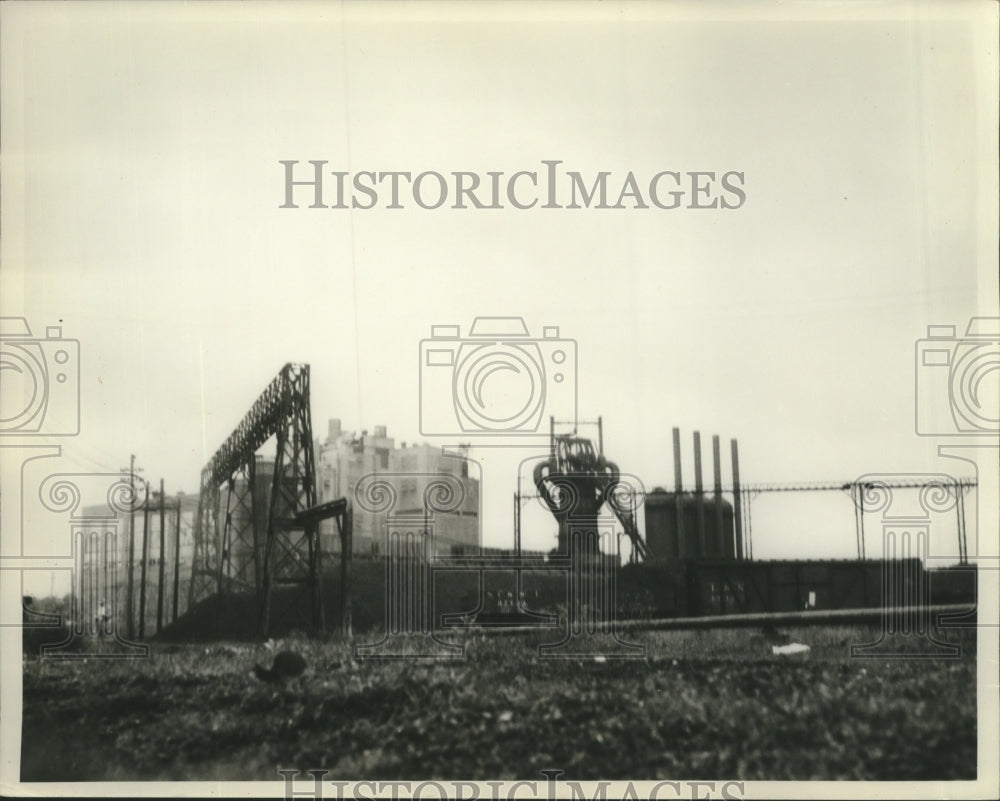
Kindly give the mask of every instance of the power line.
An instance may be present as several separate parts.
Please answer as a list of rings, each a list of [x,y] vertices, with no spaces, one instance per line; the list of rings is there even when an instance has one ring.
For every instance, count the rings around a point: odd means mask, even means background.
[[[978,487],[978,482],[974,479],[954,479],[948,480],[883,482],[884,481],[867,481],[788,483],[741,484],[738,490],[742,493],[788,492],[849,491],[854,487],[859,486],[866,488],[912,489],[937,486],[950,487],[957,485],[964,489]],[[681,493],[693,495],[713,495],[716,491],[697,487],[682,487]],[[640,491],[636,490],[635,495],[641,496],[660,495],[661,491],[653,490]],[[735,488],[731,485],[721,487],[721,492],[732,494]],[[531,499],[541,497],[535,494],[521,493],[521,499]],[[676,494],[676,490],[664,490],[662,494]]]
[[[950,480],[912,481],[878,481],[822,482],[791,484],[751,484],[743,485],[740,489],[756,492],[796,492],[819,491],[849,491],[852,487],[859,486],[866,488],[884,487],[890,489],[922,488],[936,486],[954,487],[957,483],[962,488],[976,487],[979,483],[973,479],[952,479]],[[732,487],[723,490],[732,493]]]

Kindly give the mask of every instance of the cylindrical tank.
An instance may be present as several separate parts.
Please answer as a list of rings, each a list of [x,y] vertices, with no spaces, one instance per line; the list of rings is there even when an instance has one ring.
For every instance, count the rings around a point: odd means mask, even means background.
[[[646,543],[651,561],[661,561],[692,558],[736,558],[733,505],[722,497],[722,530],[717,529],[716,496],[712,493],[681,493],[680,498],[684,534],[683,541],[679,541],[677,519],[677,493],[655,490],[647,495],[644,502]],[[705,536],[700,535],[702,518]]]

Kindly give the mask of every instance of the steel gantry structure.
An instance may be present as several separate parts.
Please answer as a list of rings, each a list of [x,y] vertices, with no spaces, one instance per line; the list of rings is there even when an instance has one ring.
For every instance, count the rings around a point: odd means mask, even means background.
[[[749,548],[752,555],[751,527],[749,517],[749,501],[755,496],[765,493],[824,492],[844,492],[852,499],[855,512],[856,546],[859,560],[866,558],[865,539],[865,524],[866,500],[871,494],[886,490],[904,489],[930,490],[935,488],[953,497],[956,512],[959,562],[965,564],[968,560],[964,499],[965,494],[979,485],[975,479],[949,477],[943,475],[919,479],[902,476],[894,480],[871,480],[864,477],[847,482],[821,482],[786,484],[745,484],[742,489],[746,501],[744,512],[748,517],[744,524]]]
[[[322,626],[322,605],[320,595],[320,552],[317,519],[303,513],[316,506],[315,466],[310,414],[309,365],[287,363],[267,386],[234,430],[202,470],[198,512],[194,532],[194,555],[188,607],[215,593],[256,590],[259,599],[259,632],[266,637],[269,622],[271,589],[274,583],[307,583],[310,588],[315,625]],[[256,453],[273,436],[277,441],[273,467],[264,462]]]

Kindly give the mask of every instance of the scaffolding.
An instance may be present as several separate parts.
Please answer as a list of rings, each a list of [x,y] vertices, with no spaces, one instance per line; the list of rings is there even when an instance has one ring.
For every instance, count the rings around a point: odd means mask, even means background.
[[[309,365],[286,363],[202,470],[198,509],[194,531],[194,556],[189,594],[189,607],[213,594],[255,590],[259,600],[259,632],[266,637],[270,614],[271,589],[275,583],[308,583],[316,626],[322,627],[318,526],[314,519],[301,514],[316,505],[315,467],[310,415]],[[270,481],[261,474],[262,462],[256,452],[273,436],[276,440],[276,453]]]

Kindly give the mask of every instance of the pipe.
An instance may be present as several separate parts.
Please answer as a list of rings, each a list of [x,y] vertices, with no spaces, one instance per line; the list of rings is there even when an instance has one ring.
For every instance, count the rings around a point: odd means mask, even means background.
[[[970,610],[968,604],[941,604],[937,605],[889,607],[866,607],[862,608],[733,614],[675,618],[598,621],[594,624],[598,631],[610,629],[635,631],[648,630],[700,630],[722,628],[752,628],[766,625],[803,626],[815,625],[875,623],[883,621],[890,615],[919,615],[967,614]],[[468,631],[480,634],[523,634],[551,630],[552,627],[532,626],[525,625],[504,627],[481,625],[468,625],[449,629]]]

